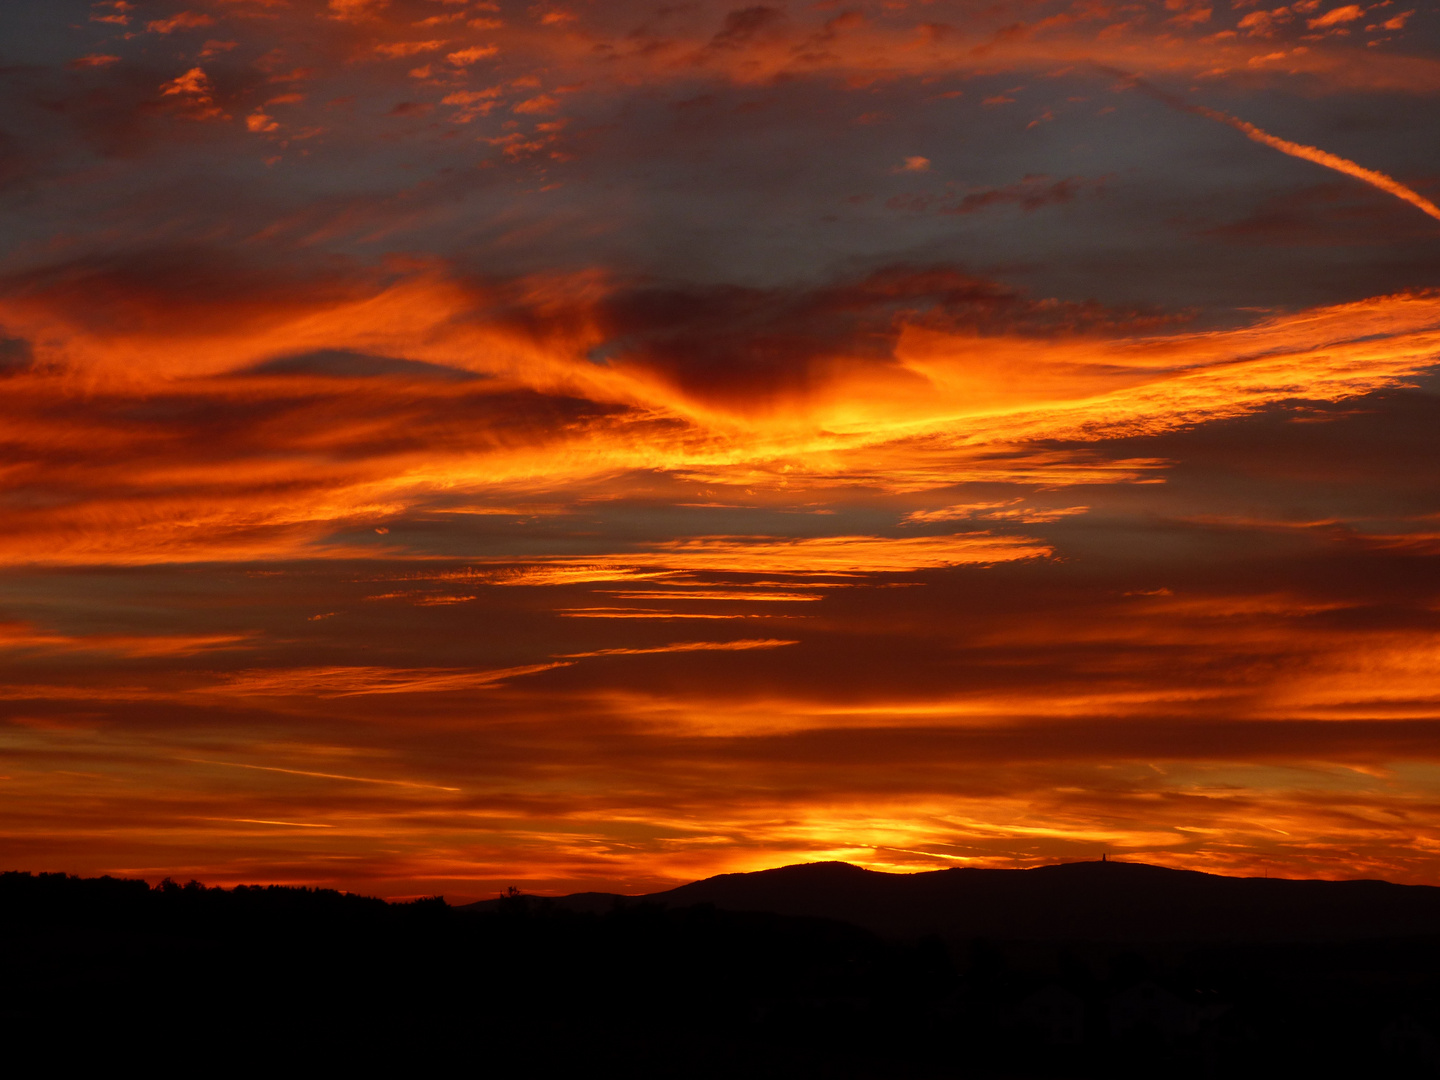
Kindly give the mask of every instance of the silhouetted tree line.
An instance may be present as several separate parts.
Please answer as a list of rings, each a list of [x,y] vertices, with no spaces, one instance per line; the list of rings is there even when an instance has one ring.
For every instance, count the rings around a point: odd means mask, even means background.
[[[547,1075],[621,1071],[625,1076],[946,1077],[1259,1076],[1353,1069],[1388,1075],[1433,1074],[1440,943],[1430,940],[1347,945],[1110,947],[1100,943],[890,941],[836,921],[618,902],[606,912],[578,912],[513,892],[485,911],[454,909],[438,898],[398,904],[326,890],[274,886],[221,889],[201,885],[9,873],[0,878],[0,1043],[12,1062],[38,1052],[50,1063],[143,1061],[212,1069],[234,1064],[406,1069],[461,1061],[477,1071]]]

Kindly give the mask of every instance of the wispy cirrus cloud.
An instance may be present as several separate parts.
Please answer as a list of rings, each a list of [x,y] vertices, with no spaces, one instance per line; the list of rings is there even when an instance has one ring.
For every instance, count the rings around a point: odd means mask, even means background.
[[[402,669],[371,667],[342,667],[287,669],[261,669],[239,672],[227,677],[218,690],[239,695],[300,695],[327,698],[382,694],[400,694],[459,691],[489,687],[510,679],[567,666],[563,661],[484,671],[433,669]]]
[[[738,639],[729,641],[701,641],[675,642],[653,647],[619,647],[580,653],[565,654],[567,659],[576,659],[597,657],[650,655],[667,653],[748,651],[759,649],[771,649],[798,644],[797,640],[763,639]]]

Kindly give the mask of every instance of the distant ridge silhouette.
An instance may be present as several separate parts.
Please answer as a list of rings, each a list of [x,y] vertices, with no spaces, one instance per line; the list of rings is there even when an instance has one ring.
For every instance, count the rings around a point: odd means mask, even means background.
[[[100,1068],[162,1049],[198,1061],[223,1046],[228,1059],[271,1069],[279,1059],[414,1072],[415,1061],[484,1060],[547,1075],[846,1080],[1119,1080],[1440,1075],[1440,889],[1369,882],[1246,880],[1125,863],[1080,863],[1025,870],[956,870],[897,876],[829,862],[712,878],[647,898],[593,894],[548,900],[514,892],[464,912],[436,897],[401,903],[300,887],[181,884],[0,872],[0,919],[5,929],[0,1024],[8,1061],[36,1061],[24,1076],[76,1058]]]
[[[951,940],[982,938],[1047,941],[1204,941],[1271,942],[1336,941],[1440,935],[1440,888],[1366,880],[1336,881],[1232,877],[1128,862],[1098,861],[1058,864],[1023,870],[958,868],[912,874],[881,873],[839,862],[800,864],[764,871],[721,875],[639,898],[603,893],[580,893],[548,901],[565,910],[603,912],[619,904],[652,903],[674,908],[710,904],[719,909],[838,919],[893,938],[936,934]],[[468,908],[488,911],[497,901],[483,901]]]

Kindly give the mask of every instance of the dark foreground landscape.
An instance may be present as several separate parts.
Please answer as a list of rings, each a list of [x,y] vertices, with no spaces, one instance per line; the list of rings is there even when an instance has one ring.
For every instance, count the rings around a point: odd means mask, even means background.
[[[1353,1069],[1375,1075],[1434,1075],[1440,1065],[1440,889],[1381,883],[1234,879],[1131,864],[1081,863],[1023,871],[952,870],[902,877],[828,863],[716,878],[650,897],[514,895],[461,908],[430,899],[401,905],[330,891],[270,886],[232,889],[12,873],[1,876],[0,1031],[12,1060],[39,1053],[51,1061],[141,1061],[206,1071],[229,1064],[417,1068],[458,1059],[481,1071],[667,1076],[1048,1077],[1299,1075]]]

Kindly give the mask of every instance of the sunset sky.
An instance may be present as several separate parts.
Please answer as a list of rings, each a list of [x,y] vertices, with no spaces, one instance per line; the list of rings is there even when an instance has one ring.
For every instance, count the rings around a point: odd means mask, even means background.
[[[644,0],[7,0],[0,16],[0,868],[334,886],[381,896],[487,897],[499,889],[650,891],[713,874],[834,858],[893,872],[1115,857],[1226,873],[1440,880],[1440,207],[1440,7],[1306,0],[1272,9],[1248,0],[795,0],[762,5]]]

